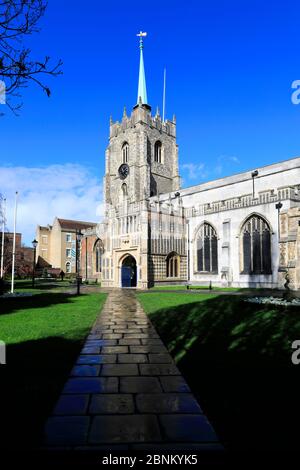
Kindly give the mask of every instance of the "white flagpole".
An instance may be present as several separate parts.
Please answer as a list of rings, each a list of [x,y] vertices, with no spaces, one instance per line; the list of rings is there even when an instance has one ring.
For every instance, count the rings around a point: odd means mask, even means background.
[[[165,108],[166,92],[166,68],[164,68],[164,78],[163,95],[163,118],[162,120],[164,123],[165,119]]]
[[[17,206],[18,192],[16,192],[15,201],[14,220],[14,225],[13,242],[12,261],[12,269],[11,288],[11,293],[14,293],[14,283],[15,265],[15,253],[16,235],[16,228],[17,210]]]
[[[3,202],[3,211],[2,215],[3,219],[2,224],[2,232],[1,251],[1,271],[0,278],[3,278],[4,257],[4,235],[5,231],[6,213],[6,199],[4,199]]]

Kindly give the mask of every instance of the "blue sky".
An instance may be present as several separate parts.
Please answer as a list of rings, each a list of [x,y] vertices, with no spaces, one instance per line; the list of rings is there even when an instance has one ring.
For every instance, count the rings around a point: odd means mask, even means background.
[[[19,230],[24,232],[26,242],[31,240],[36,223],[51,223],[54,215],[96,220],[101,212],[101,185],[104,168],[104,153],[108,140],[109,115],[120,120],[124,104],[129,112],[136,101],[139,57],[137,33],[140,29],[148,32],[144,52],[148,97],[154,111],[162,102],[163,68],[167,67],[167,118],[176,113],[181,173],[186,186],[300,155],[300,107],[291,103],[291,83],[300,78],[300,45],[299,41],[300,5],[290,1],[261,2],[256,0],[198,1],[123,1],[105,2],[92,0],[85,5],[78,0],[50,0],[39,34],[31,36],[27,42],[34,57],[39,58],[46,54],[63,60],[63,76],[45,81],[53,90],[50,100],[35,85],[23,91],[24,105],[18,118],[8,112],[0,121],[0,191],[7,195],[10,215],[14,190],[20,190]],[[7,218],[11,229],[11,215]]]

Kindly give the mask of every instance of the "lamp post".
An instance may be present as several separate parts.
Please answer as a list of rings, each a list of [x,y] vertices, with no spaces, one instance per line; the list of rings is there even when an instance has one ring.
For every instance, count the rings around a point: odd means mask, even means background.
[[[76,271],[77,289],[77,295],[80,295],[80,284],[81,280],[80,275],[80,258],[79,260],[80,254],[80,245],[82,237],[83,236],[80,230],[76,231]]]
[[[277,208],[278,214],[278,242],[280,242],[280,211],[282,207],[283,206],[281,202],[278,202],[275,206],[276,210]]]
[[[34,249],[33,263],[32,274],[32,288],[34,288],[35,282],[35,266],[36,252],[36,248],[38,244],[38,242],[35,238],[32,242],[32,245]]]
[[[255,170],[251,173],[253,185],[253,198],[255,198],[255,190],[254,181],[255,177],[259,176],[258,175],[258,170]]]

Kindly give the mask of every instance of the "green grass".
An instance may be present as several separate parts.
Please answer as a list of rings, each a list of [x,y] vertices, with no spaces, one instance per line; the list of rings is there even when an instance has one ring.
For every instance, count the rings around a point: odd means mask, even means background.
[[[300,339],[300,309],[257,305],[244,302],[240,296],[199,294],[162,293],[140,293],[138,297],[177,363],[225,446],[229,449],[274,450],[291,450],[297,447],[298,432],[297,427],[300,420],[299,396],[300,382],[300,366],[293,366],[291,360],[291,344],[296,339]]]
[[[104,298],[103,294],[96,294],[76,296],[70,296],[63,294],[54,294],[36,294],[32,297],[27,297],[15,299],[7,299],[1,307],[0,323],[1,339],[7,344],[12,344],[32,340],[39,340],[50,337],[62,337],[65,339],[75,340],[79,339],[87,332],[99,311]]]
[[[99,293],[74,296],[61,293],[50,293],[38,293],[31,297],[1,299],[0,314],[0,339],[7,343],[7,365],[0,366],[1,388],[1,395],[7,398],[0,401],[1,422],[5,430],[6,443],[2,441],[3,446],[31,447],[40,443],[42,438],[44,422],[50,414],[55,403],[58,398],[84,342],[84,340],[101,309],[107,295]]]

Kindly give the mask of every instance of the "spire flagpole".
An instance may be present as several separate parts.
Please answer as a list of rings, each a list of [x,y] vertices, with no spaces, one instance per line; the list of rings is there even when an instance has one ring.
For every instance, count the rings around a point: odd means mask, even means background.
[[[6,215],[6,199],[4,199],[3,202],[3,208],[2,219],[3,217],[2,224],[2,231],[1,250],[1,269],[0,278],[3,278],[4,264],[4,235],[5,231]]]
[[[164,68],[164,78],[163,95],[163,111],[162,122],[165,122],[165,109],[166,93],[166,68]]]
[[[145,73],[143,55],[143,38],[147,36],[146,32],[139,31],[141,32],[136,35],[140,38],[139,44],[140,52],[140,57],[139,76],[138,89],[137,104],[141,103],[144,104],[148,104],[147,97],[147,96]]]

